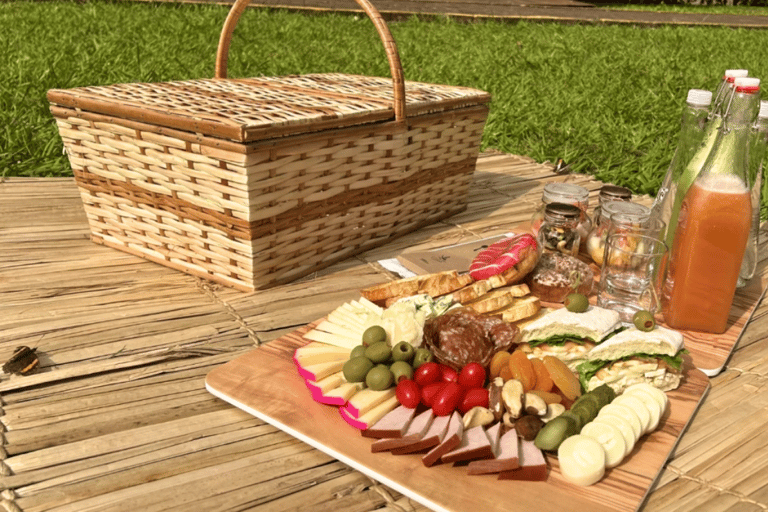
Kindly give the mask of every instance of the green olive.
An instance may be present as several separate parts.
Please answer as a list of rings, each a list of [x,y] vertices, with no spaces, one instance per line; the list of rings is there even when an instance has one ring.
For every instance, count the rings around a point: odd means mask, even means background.
[[[365,380],[366,384],[370,389],[379,391],[387,389],[392,386],[394,379],[393,373],[385,366],[376,366],[367,373]]]
[[[354,358],[355,357],[364,356],[366,348],[364,345],[359,345],[355,347],[354,347],[350,353],[350,359]]]
[[[414,347],[409,343],[405,341],[401,341],[395,345],[392,349],[392,359],[395,361],[404,361],[409,362],[413,359],[415,351]]]
[[[567,295],[564,301],[564,304],[567,310],[569,311],[578,313],[587,311],[589,307],[589,303],[588,299],[585,295],[578,293],[572,293]]]
[[[349,382],[365,382],[367,373],[374,367],[374,363],[366,357],[362,356],[358,356],[350,359],[343,365],[342,370],[345,379]]]
[[[433,361],[434,357],[432,353],[429,349],[423,348],[417,348],[414,354],[412,365],[414,370],[418,369],[424,363]]]
[[[655,325],[655,320],[652,314],[646,310],[641,310],[636,312],[633,316],[633,322],[635,326],[638,330],[648,332],[654,329]]]
[[[362,343],[364,346],[368,346],[378,342],[385,342],[387,334],[383,327],[375,325],[368,328],[363,332],[362,339]]]
[[[407,379],[411,379],[413,376],[413,369],[411,365],[406,361],[396,361],[391,364],[389,368],[392,373],[394,377],[394,383],[398,383],[403,378]]]
[[[388,361],[392,355],[392,351],[389,345],[385,342],[378,342],[368,345],[364,355],[374,363],[384,363]]]

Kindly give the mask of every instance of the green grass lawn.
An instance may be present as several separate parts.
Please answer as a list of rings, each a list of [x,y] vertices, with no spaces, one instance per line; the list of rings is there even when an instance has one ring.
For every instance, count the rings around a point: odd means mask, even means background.
[[[389,24],[400,49],[406,79],[476,87],[492,93],[493,100],[482,146],[529,156],[539,161],[563,158],[577,171],[592,174],[605,181],[625,185],[637,192],[654,194],[672,156],[677,139],[682,105],[688,88],[714,88],[725,68],[746,68],[756,77],[768,77],[768,31],[711,27],[674,26],[651,28],[611,25],[479,21],[467,24],[447,19],[410,19]],[[210,5],[92,2],[36,2],[14,1],[0,4],[0,165],[3,176],[58,176],[71,174],[45,96],[47,89],[125,82],[177,80],[212,76],[218,35],[228,7]],[[338,14],[307,15],[276,10],[249,9],[243,16],[234,37],[230,57],[230,76],[280,75],[293,73],[338,72],[388,76],[387,62],[372,25],[365,18]]]

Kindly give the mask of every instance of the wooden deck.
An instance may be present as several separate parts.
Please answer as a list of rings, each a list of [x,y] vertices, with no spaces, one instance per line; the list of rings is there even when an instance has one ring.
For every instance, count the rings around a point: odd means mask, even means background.
[[[459,238],[497,234],[528,220],[546,182],[568,181],[588,187],[593,201],[601,184],[586,175],[556,176],[551,167],[520,156],[488,154],[481,156],[466,212],[332,267],[299,282],[266,291],[243,294],[91,242],[79,195],[72,179],[7,179],[0,184],[0,359],[5,360],[19,344],[37,348],[42,370],[29,376],[0,376],[2,447],[0,454],[0,509],[17,512],[205,510],[424,511],[424,507],[346,465],[206,392],[204,381],[208,373],[239,356],[319,318],[343,302],[359,297],[359,289],[390,277],[377,262],[411,248],[428,248]],[[765,489],[768,484],[768,393],[768,305],[761,303],[723,372],[710,380],[712,388],[644,506],[645,511],[756,511],[768,509]],[[766,276],[766,252],[762,246],[760,273]]]

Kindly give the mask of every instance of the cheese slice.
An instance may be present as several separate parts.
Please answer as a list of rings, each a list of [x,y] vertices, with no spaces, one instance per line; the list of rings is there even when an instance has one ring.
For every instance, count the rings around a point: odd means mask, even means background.
[[[365,330],[361,327],[349,327],[346,325],[340,325],[334,322],[327,320],[323,320],[314,328],[317,330],[335,334],[342,337],[358,341],[358,345],[362,343],[362,335]]]
[[[544,339],[557,335],[570,335],[581,338],[589,338],[598,343],[609,334],[618,329],[622,323],[618,312],[590,305],[586,312],[576,313],[569,311],[565,308],[557,309],[526,325],[521,330],[521,341],[525,342]]]
[[[313,329],[304,334],[303,337],[310,340],[326,343],[351,350],[355,347],[361,344],[361,339],[354,339],[323,331]]]
[[[295,351],[293,359],[296,364],[302,367],[320,363],[348,359],[350,354],[351,350],[346,348],[328,345],[325,345],[330,348],[327,350],[312,350],[302,351],[300,348]]]
[[[368,388],[362,390],[351,397],[345,407],[350,415],[356,418],[360,417],[381,403],[396,395],[395,394],[395,387],[382,390],[375,390]]]
[[[304,367],[297,367],[301,376],[308,380],[317,381],[331,375],[332,374],[341,371],[346,360],[347,359],[332,361],[309,365]]]
[[[314,393],[317,392],[323,394],[341,385],[346,381],[343,375],[343,372],[340,371],[317,381],[307,379],[306,384],[310,391]]]

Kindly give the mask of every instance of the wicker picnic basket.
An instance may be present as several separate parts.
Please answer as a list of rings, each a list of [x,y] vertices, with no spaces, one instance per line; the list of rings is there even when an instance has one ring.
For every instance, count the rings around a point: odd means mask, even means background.
[[[47,96],[81,193],[94,241],[191,274],[247,291],[285,283],[465,209],[490,98],[487,93],[469,88],[405,82],[394,40],[385,22],[368,0],[356,0],[372,20],[385,47],[392,79],[328,73],[309,75],[239,79],[227,78],[227,57],[233,31],[249,0],[236,0],[225,22],[217,50],[215,78],[159,83],[136,83],[49,91]]]

